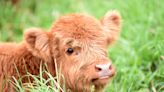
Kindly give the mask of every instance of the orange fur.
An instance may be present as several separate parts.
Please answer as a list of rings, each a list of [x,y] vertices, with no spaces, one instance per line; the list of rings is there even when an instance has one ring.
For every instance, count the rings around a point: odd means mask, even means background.
[[[101,80],[98,74],[99,70],[94,67],[99,64],[106,64],[111,62],[107,56],[107,46],[117,39],[119,33],[120,27],[120,23],[121,19],[119,13],[111,11],[107,13],[101,21],[99,21],[92,17],[85,15],[80,14],[76,14],[66,15],[59,18],[54,24],[49,32],[46,32],[41,29],[37,28],[33,28],[27,29],[24,35],[24,40],[21,44],[11,43],[4,43],[0,44],[0,81],[1,91],[4,80],[11,79],[11,75],[19,79],[14,66],[16,65],[21,76],[26,75],[26,70],[24,64],[26,65],[28,72],[29,72],[35,75],[39,74],[39,67],[42,61],[47,64],[51,74],[54,76],[56,75],[55,72],[54,60],[56,60],[57,66],[62,68],[61,72],[65,78],[66,84],[66,88],[71,90],[73,92],[90,92],[91,85],[95,85],[95,92],[101,92],[107,83],[110,78]],[[9,92],[14,91],[11,84],[7,83],[3,89],[4,92]],[[67,53],[67,48],[72,48],[74,52],[71,54]],[[112,65],[111,71],[113,77],[115,71]],[[93,79],[98,79],[94,82]],[[22,82],[27,82],[26,80]]]

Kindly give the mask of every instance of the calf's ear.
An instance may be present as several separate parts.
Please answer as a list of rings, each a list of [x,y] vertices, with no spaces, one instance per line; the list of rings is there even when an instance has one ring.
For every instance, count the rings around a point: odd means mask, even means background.
[[[119,36],[120,31],[121,27],[121,17],[118,11],[109,11],[109,13],[108,11],[102,19],[101,22],[104,28],[105,34],[106,38],[107,37],[106,41],[107,39],[107,43],[108,45],[112,43],[116,40],[117,40],[117,39]]]
[[[27,48],[33,55],[42,59],[45,61],[49,62],[51,59],[50,53],[49,38],[48,34],[46,32],[39,28],[28,28],[30,29],[26,29],[24,33],[24,37],[26,44]]]

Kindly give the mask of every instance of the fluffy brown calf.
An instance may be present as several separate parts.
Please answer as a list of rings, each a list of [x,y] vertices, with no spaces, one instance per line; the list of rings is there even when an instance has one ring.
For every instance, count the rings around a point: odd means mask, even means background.
[[[39,68],[42,61],[47,64],[50,72],[55,77],[55,69],[54,60],[56,60],[57,66],[61,66],[61,72],[65,78],[66,84],[66,88],[71,90],[73,92],[90,92],[91,85],[95,86],[95,92],[101,92],[107,83],[110,78],[114,75],[115,71],[107,55],[107,46],[117,39],[120,29],[120,17],[119,13],[115,11],[111,11],[104,16],[101,21],[97,20],[94,18],[86,15],[78,14],[67,15],[59,18],[54,24],[50,31],[46,32],[41,29],[37,28],[33,28],[27,29],[24,34],[24,40],[21,44],[5,43],[0,44],[0,84],[1,90],[7,92],[11,92],[13,91],[12,87],[9,83],[5,84],[3,89],[4,80],[9,79],[13,76],[18,78],[18,73],[16,73],[15,65],[16,66],[21,76],[26,75],[26,69],[24,68],[24,64],[26,65],[28,72],[29,72],[35,75],[39,74]],[[28,81],[23,81],[26,82]]]

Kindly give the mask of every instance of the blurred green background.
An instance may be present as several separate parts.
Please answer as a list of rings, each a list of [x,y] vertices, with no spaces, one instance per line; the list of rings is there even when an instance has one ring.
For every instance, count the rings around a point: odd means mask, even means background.
[[[99,19],[109,10],[118,10],[121,14],[123,19],[122,24],[122,30],[120,38],[116,44],[109,48],[109,55],[117,69],[117,74],[113,80],[106,88],[105,92],[164,92],[164,0],[0,0],[0,42],[13,41],[20,42],[22,39],[23,30],[30,27],[41,27],[45,29],[49,29],[55,19],[62,15],[70,13],[84,13],[92,15]]]

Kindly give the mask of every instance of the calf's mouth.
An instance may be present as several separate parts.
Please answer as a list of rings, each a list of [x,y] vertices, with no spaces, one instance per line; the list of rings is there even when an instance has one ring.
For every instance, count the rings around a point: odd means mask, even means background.
[[[100,71],[99,73],[98,71],[98,76],[91,79],[91,82],[95,85],[106,85],[109,81],[109,80],[116,74],[111,72],[111,71]]]

